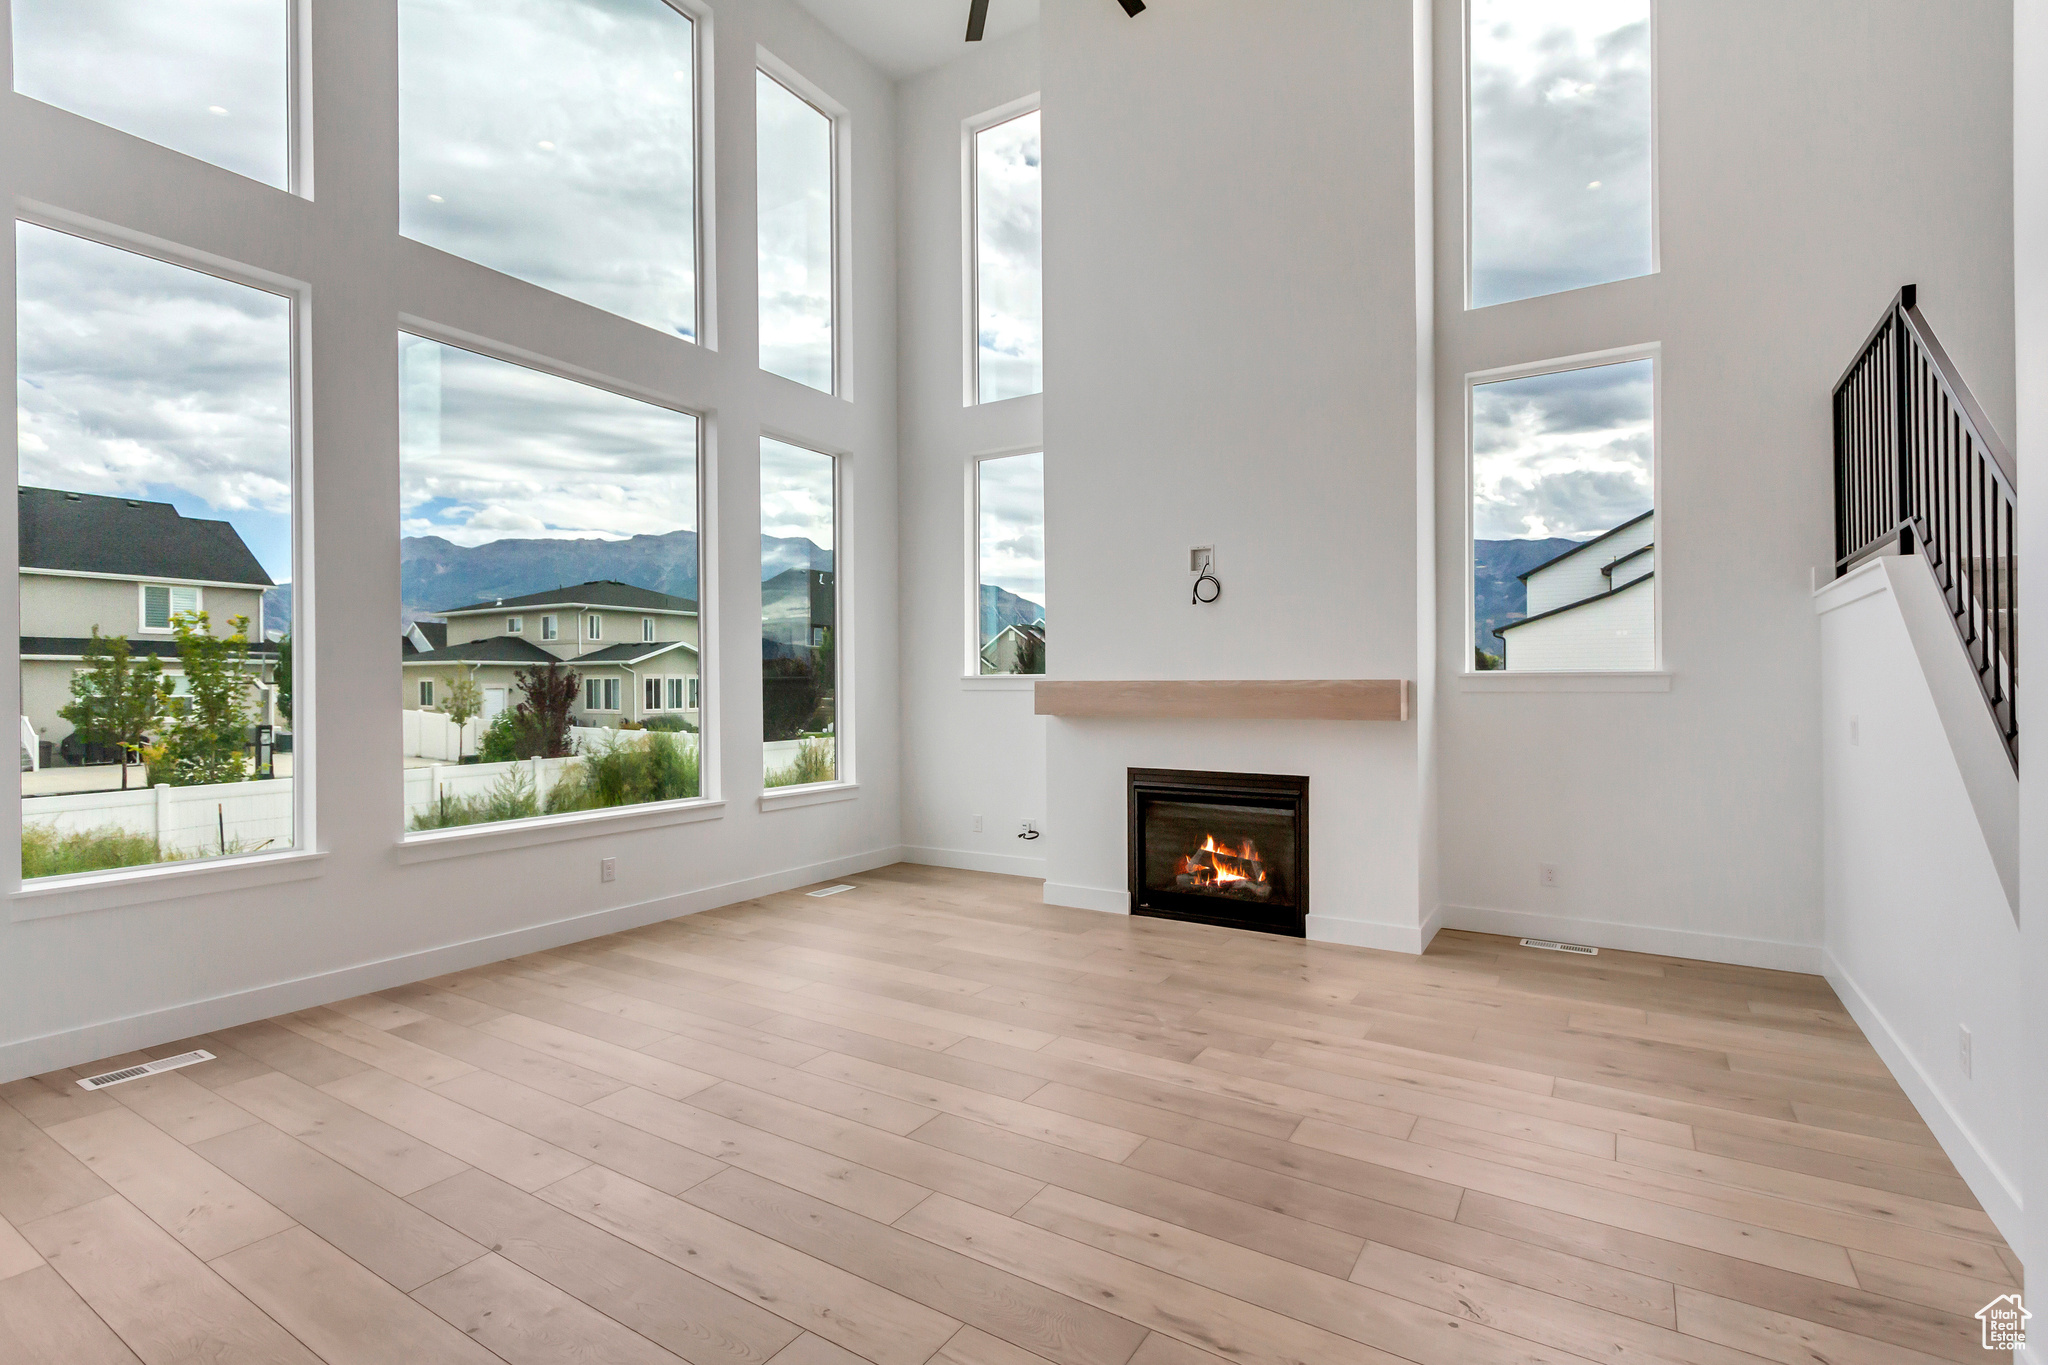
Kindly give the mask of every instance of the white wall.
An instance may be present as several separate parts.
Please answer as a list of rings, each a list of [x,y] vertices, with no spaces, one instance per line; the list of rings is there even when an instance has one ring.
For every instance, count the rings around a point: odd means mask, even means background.
[[[900,263],[899,270],[903,655],[904,835],[908,858],[936,864],[1042,877],[1054,833],[1032,842],[1018,839],[1022,822],[1046,823],[1045,722],[1034,715],[1030,681],[966,676],[970,556],[974,552],[967,503],[969,466],[976,454],[1040,449],[1042,401],[1037,395],[972,406],[963,403],[968,291],[964,263],[963,124],[1039,91],[1038,29],[1034,26],[977,48],[936,70],[903,83],[898,90]],[[1050,601],[1049,667],[1062,668],[1063,603]],[[1062,155],[1056,142],[1047,138],[1046,157]]]
[[[1041,11],[1046,160],[1046,466],[1051,668],[1066,678],[1416,678],[1418,670],[1417,381],[1416,123],[1412,14],[1407,0],[1308,0],[1246,12],[1221,0],[1155,5],[1136,22],[1099,0],[1047,0]],[[1416,724],[1052,721],[1048,741],[1048,899],[1109,909],[1125,903],[1124,770],[1135,765],[1307,773],[1311,779],[1313,936],[1419,947],[1428,807]],[[1224,594],[1214,606],[1191,606],[1188,550],[1213,544]]]
[[[395,7],[388,5],[310,6],[317,199],[295,199],[15,95],[0,97],[1,186],[10,200],[46,203],[309,284],[311,502],[319,517],[296,583],[302,634],[298,764],[317,801],[319,858],[301,861],[286,882],[215,868],[182,869],[138,902],[15,900],[0,927],[0,1078],[46,1069],[893,860],[901,843],[898,779],[894,87],[789,0],[722,0],[715,11],[716,351],[639,329],[397,238]],[[398,852],[403,815],[394,625],[399,600],[396,334],[400,311],[597,373],[707,413],[705,467],[716,474],[706,573],[716,736],[725,806],[717,819],[650,826],[632,814],[569,822],[559,837],[456,858],[406,862]],[[794,809],[760,810],[758,434],[764,429],[848,455],[843,556],[859,790],[855,799]],[[755,359],[754,56],[760,43],[851,109],[851,274],[846,336],[851,402],[759,374]],[[5,594],[0,633],[17,632],[15,595]],[[12,367],[13,328],[0,330],[0,371]],[[599,884],[599,858],[619,858],[617,883]],[[0,560],[15,554],[10,518],[0,530]]]
[[[2019,929],[1991,843],[2009,838],[2014,777],[1931,576],[1919,557],[1883,557],[1826,586],[1815,598],[1822,638],[1822,762],[1826,975],[2008,1240],[2018,1243],[2023,1172],[2031,1131],[2016,1098],[2027,1092],[2027,1041]],[[2004,802],[1972,802],[1972,781],[2001,786]],[[1959,1028],[1972,1034],[1971,1072],[1961,1067]],[[1997,811],[1988,826],[1979,813],[1986,804]]]
[[[1814,971],[1822,930],[1818,631],[1808,599],[1813,568],[1832,562],[1829,389],[1900,283],[1918,282],[1921,306],[2001,432],[2012,432],[2011,91],[2002,79],[2012,16],[1999,4],[1930,5],[1896,0],[1660,0],[1657,11],[1661,274],[1467,313],[1462,306],[1461,5],[1437,5],[1438,460],[1438,542],[1445,923]],[[1462,680],[1468,666],[1462,376],[1476,371],[1648,342],[1662,343],[1658,575],[1669,691],[1613,694]],[[1538,863],[1559,867],[1557,887],[1538,886]]]

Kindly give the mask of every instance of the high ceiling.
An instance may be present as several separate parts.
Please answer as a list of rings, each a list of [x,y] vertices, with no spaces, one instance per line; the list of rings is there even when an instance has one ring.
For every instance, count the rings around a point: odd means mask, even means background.
[[[964,39],[970,0],[799,0],[800,4],[846,42],[893,77],[900,78],[933,68],[968,52]],[[1039,0],[991,0],[985,39],[994,40],[1035,23],[1039,16]]]

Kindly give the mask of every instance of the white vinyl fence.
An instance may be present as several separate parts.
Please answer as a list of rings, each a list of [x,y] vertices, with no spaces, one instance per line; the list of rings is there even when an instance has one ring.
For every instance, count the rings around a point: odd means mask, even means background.
[[[402,712],[403,720],[404,755],[453,762],[464,756],[474,756],[478,751],[484,727],[480,718],[473,718],[459,729],[450,718],[440,713],[407,709]]]

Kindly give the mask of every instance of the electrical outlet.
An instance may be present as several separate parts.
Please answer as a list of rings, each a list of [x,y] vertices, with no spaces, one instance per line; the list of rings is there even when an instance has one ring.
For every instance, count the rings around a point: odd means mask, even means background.
[[[1190,573],[1199,574],[1214,571],[1214,546],[1199,546],[1190,548]]]
[[[610,883],[616,881],[617,869],[617,857],[607,857],[600,860],[600,880],[604,883]]]
[[[1962,1072],[1966,1078],[1972,1076],[1973,1060],[1972,1036],[1968,1026],[1959,1026],[1959,1061]]]
[[[1547,863],[1539,863],[1537,871],[1539,887],[1554,888],[1559,885],[1559,873],[1556,865]]]
[[[1852,715],[1849,719],[1849,741],[1852,746],[1860,746],[1860,717]]]
[[[972,826],[973,832],[978,833],[984,832],[984,816],[977,814],[972,817]]]

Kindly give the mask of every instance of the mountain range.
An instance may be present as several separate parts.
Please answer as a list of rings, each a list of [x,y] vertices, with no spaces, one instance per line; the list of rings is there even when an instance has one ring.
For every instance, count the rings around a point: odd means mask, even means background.
[[[983,644],[1010,625],[1029,625],[1044,618],[1045,607],[993,584],[982,584],[980,588],[980,621],[981,639]]]
[[[1526,615],[1526,585],[1518,576],[1581,543],[1568,538],[1553,537],[1540,539],[1480,540],[1474,541],[1475,646],[1490,654],[1500,654],[1503,644],[1490,632]]]

